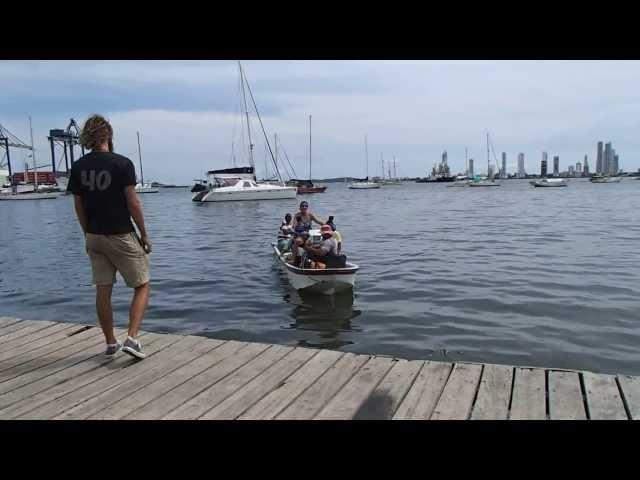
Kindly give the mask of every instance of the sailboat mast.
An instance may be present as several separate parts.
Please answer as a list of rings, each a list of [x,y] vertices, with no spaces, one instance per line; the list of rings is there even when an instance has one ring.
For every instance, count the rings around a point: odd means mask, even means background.
[[[277,133],[274,133],[274,142],[275,156],[275,160],[277,164],[278,158],[278,150],[277,137]]]
[[[487,177],[489,177],[490,169],[490,159],[489,140],[489,134],[487,131],[487,169],[488,167],[487,173]]]
[[[365,134],[365,148],[366,166],[366,175],[368,181],[368,148],[367,141],[367,137]]]
[[[385,179],[384,166],[383,154],[381,152],[381,159],[382,175],[382,180],[384,180]]]
[[[393,157],[394,173],[394,179],[397,179],[396,164],[395,156]]]
[[[468,151],[466,146],[465,149],[465,169],[467,177],[469,175],[468,158]]]
[[[33,137],[33,133],[31,116],[29,116],[30,135],[32,156],[34,164],[34,173],[35,187],[35,191],[37,191],[38,187],[38,180],[36,158]]]
[[[246,98],[245,86],[245,82],[243,70],[240,61],[238,61],[242,87],[243,103],[244,101],[245,113],[246,121],[248,133],[249,147],[249,160],[250,166],[255,168],[254,164],[253,155],[253,148],[254,146],[252,142],[249,118],[248,108]],[[254,174],[255,177],[255,171]]]
[[[311,182],[312,178],[312,174],[311,170],[312,164],[312,135],[311,131],[312,123],[312,115],[309,115],[309,179]]]
[[[136,132],[137,134],[138,149],[139,157],[140,168],[141,178],[141,183],[144,188],[144,183],[143,170],[141,154],[140,139],[140,137],[139,132]]]

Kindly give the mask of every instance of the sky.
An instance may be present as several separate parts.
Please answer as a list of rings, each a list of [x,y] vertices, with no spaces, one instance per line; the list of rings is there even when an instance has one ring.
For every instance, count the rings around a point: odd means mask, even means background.
[[[312,115],[312,177],[366,176],[365,135],[368,143],[368,175],[380,175],[381,159],[396,162],[398,176],[425,176],[446,149],[453,173],[465,170],[465,147],[474,160],[476,173],[486,170],[486,132],[490,137],[497,156],[506,151],[508,173],[515,172],[518,152],[525,153],[525,170],[538,174],[543,150],[548,152],[551,165],[553,156],[559,154],[561,171],[588,156],[592,172],[595,167],[596,144],[599,140],[612,142],[624,171],[640,169],[640,138],[637,124],[640,117],[640,61],[259,61],[241,61],[272,148],[274,133],[280,138],[280,158],[283,147],[299,178],[309,176],[309,115]],[[81,125],[92,112],[105,115],[113,124],[115,150],[138,163],[136,132],[140,132],[145,181],[189,184],[205,170],[232,167],[232,148],[239,166],[248,162],[246,131],[242,126],[238,65],[233,61],[0,61],[0,124],[29,144],[28,115],[32,117],[38,165],[51,164],[50,150],[46,137],[50,129],[66,127],[72,117]],[[265,171],[265,139],[255,114],[250,116],[257,174],[262,179]],[[27,151],[11,149],[14,170],[22,171]]]

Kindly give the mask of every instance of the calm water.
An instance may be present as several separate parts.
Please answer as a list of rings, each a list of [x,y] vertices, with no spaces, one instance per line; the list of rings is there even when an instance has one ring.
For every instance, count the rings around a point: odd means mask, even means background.
[[[404,357],[562,367],[616,373],[640,374],[639,294],[640,181],[626,180],[619,184],[600,185],[574,179],[566,189],[534,189],[525,181],[506,181],[497,189],[446,188],[444,184],[408,184],[373,190],[351,191],[341,184],[330,184],[327,193],[308,197],[313,211],[322,216],[334,214],[350,259],[361,266],[354,293],[335,297],[300,295],[292,290],[273,258],[270,245],[284,212],[294,213],[298,200],[204,204],[192,204],[188,190],[168,190],[142,196],[154,250],[152,257],[152,300],[143,328],[154,331],[205,335],[220,338],[310,346]],[[0,315],[90,323],[96,322],[89,264],[69,197],[54,200],[30,202],[0,202]],[[130,292],[120,279],[113,293],[117,325],[126,325]]]

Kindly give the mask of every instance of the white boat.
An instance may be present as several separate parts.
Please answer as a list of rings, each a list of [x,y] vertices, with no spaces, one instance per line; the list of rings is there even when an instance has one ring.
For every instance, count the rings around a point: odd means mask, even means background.
[[[597,175],[592,177],[591,176],[590,182],[593,183],[618,183],[623,179],[620,177],[616,177]]]
[[[313,269],[297,267],[287,262],[292,256],[292,252],[281,252],[278,248],[277,244],[273,242],[272,247],[282,267],[286,272],[291,286],[297,290],[304,291],[315,292],[329,295],[346,290],[353,289],[359,266],[349,262],[346,263],[346,267],[340,268]],[[320,230],[312,230],[309,232],[311,236],[320,236]]]
[[[369,181],[368,170],[368,149],[367,138],[365,135],[365,148],[366,170],[366,181],[352,182],[349,186],[350,189],[377,189],[381,187],[381,184],[379,183]]]
[[[568,186],[568,182],[564,179],[558,178],[559,179],[551,178],[545,178],[533,181],[529,183],[535,187],[564,187]]]
[[[484,179],[482,180],[478,180],[470,181],[468,184],[469,187],[497,187],[501,185],[500,183],[492,179]]]
[[[10,194],[4,193],[0,194],[0,201],[6,201],[29,200],[54,199],[59,197],[64,194],[61,192],[34,192],[30,193],[19,193],[15,194],[9,193]]]
[[[244,180],[240,179],[235,185],[215,188],[205,191],[196,193],[193,197],[193,201],[202,202],[214,202],[231,201],[254,200],[287,199],[295,198],[297,194],[297,188],[279,185],[259,184],[252,180]]]
[[[377,189],[381,187],[381,183],[369,182],[354,182],[349,185],[350,190],[351,189]]]
[[[145,193],[158,193],[159,189],[155,187],[148,183],[144,183],[143,167],[142,162],[140,142],[140,136],[138,131],[137,134],[138,147],[140,168],[140,172],[141,176],[140,181],[135,186],[135,191],[140,194]]]
[[[157,193],[159,192],[159,188],[153,187],[151,184],[147,183],[146,184],[138,183],[135,187],[135,191],[138,193]]]
[[[270,153],[271,148],[267,139],[267,135],[261,120],[249,85],[240,62],[238,63],[242,95],[244,104],[248,143],[248,167],[238,167],[208,171],[208,182],[205,190],[195,192],[191,199],[195,202],[213,202],[259,200],[284,199],[296,198],[297,188],[285,185],[280,176],[275,157],[271,156],[279,181],[277,185],[272,184],[258,183],[255,174],[255,165],[253,157],[253,149],[254,145],[252,141],[248,107],[246,99],[245,87],[249,92],[265,138]]]

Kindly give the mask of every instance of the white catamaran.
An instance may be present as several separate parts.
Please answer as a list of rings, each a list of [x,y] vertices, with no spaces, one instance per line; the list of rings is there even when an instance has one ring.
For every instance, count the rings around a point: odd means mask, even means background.
[[[242,96],[244,106],[248,139],[249,143],[248,156],[249,167],[230,168],[219,170],[212,170],[207,172],[208,178],[206,189],[196,192],[191,199],[195,202],[213,202],[251,200],[284,199],[296,198],[297,188],[285,186],[280,175],[277,163],[271,151],[267,135],[258,111],[256,103],[240,62],[238,62]],[[255,165],[253,155],[253,145],[251,135],[250,122],[245,89],[248,91],[268,147],[280,184],[258,184],[255,174]]]

